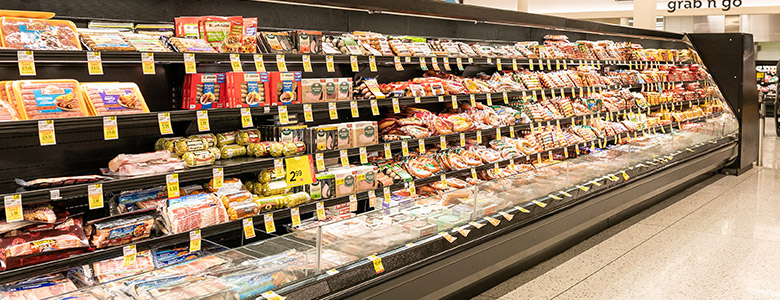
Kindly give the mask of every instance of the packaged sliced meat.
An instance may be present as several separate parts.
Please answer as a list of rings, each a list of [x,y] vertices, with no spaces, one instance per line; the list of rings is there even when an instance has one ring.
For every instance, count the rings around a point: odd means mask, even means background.
[[[373,121],[364,121],[360,122],[356,122],[352,123],[352,140],[351,145],[352,147],[367,146],[374,145],[378,143],[378,133],[377,122]]]
[[[124,32],[120,34],[129,44],[135,48],[135,51],[144,52],[173,52],[170,48],[166,46],[164,42],[156,35],[133,33],[128,32]]]
[[[82,39],[89,49],[93,51],[136,51],[136,49],[123,37],[119,31],[109,30],[83,29],[79,29],[78,31]]]
[[[178,52],[184,52],[207,53],[217,53],[217,51],[207,42],[201,39],[195,38],[189,38],[171,37],[169,40],[170,44],[175,47]]]
[[[110,179],[112,178],[108,177],[97,175],[87,175],[83,176],[76,176],[64,177],[48,178],[38,179],[27,181],[20,179],[15,179],[15,182],[19,185],[23,187],[31,189],[42,188],[47,188],[80,184],[96,182]]]
[[[17,18],[13,17],[4,17],[0,19],[1,26],[0,35],[2,38],[2,46],[14,49],[41,50],[82,50],[78,37],[75,24],[70,21],[62,20],[40,19]]]
[[[36,222],[53,223],[57,220],[57,216],[54,211],[52,206],[48,204],[35,207],[25,208],[24,211],[24,220]]]
[[[153,270],[154,266],[153,258],[149,249],[144,251],[141,251],[136,254],[135,263],[127,266],[124,265],[124,257],[120,257],[93,263],[93,269],[94,275],[100,283],[104,283],[110,281]]]
[[[168,200],[168,206],[164,211],[164,215],[168,229],[172,233],[178,233],[223,223],[229,220],[224,206],[214,194],[199,194],[197,195],[190,195]]]
[[[110,170],[116,173],[122,165],[131,164],[144,163],[148,163],[156,161],[164,161],[169,159],[173,157],[172,153],[166,150],[160,150],[160,151],[137,154],[121,154],[116,157],[110,161],[108,165]]]
[[[14,95],[16,98],[17,110],[24,120],[35,119],[48,119],[87,116],[91,115],[89,109],[84,105],[79,86],[78,81],[65,79],[63,80],[31,80],[17,81],[13,82]]]
[[[86,232],[90,239],[91,244],[98,248],[102,248],[125,244],[149,237],[154,227],[154,217],[155,209],[149,208],[150,209],[139,210],[127,213],[103,218],[87,222]]]
[[[16,104],[15,98],[9,96],[6,90],[6,86],[12,82],[8,81],[0,81],[0,122],[5,121],[12,121],[19,120],[20,117],[16,110]]]
[[[13,300],[42,299],[59,295],[77,290],[77,288],[70,279],[66,279],[61,275],[48,277],[41,280],[28,280],[24,282],[0,287],[0,298],[4,299]]]
[[[48,224],[39,228],[28,229],[18,232],[13,232],[8,234],[0,240],[0,267],[4,270],[43,262],[67,257],[71,255],[85,252],[88,250],[89,244],[84,232],[82,225],[81,217],[70,218],[55,226]]]
[[[81,83],[80,87],[83,94],[83,98],[92,115],[112,115],[127,114],[149,112],[143,96],[135,83],[129,82],[96,82],[92,83]]]

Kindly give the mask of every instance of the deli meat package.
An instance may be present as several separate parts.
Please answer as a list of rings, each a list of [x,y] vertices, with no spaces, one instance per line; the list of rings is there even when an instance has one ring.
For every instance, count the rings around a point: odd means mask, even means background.
[[[108,165],[108,170],[104,170],[104,173],[119,176],[131,176],[148,175],[173,172],[184,169],[184,163],[168,150],[160,150],[160,151],[136,154],[120,154],[110,161]]]
[[[228,216],[224,206],[214,194],[196,194],[168,200],[168,205],[165,209],[163,214],[167,224],[167,228],[170,233],[179,233],[227,222]]]
[[[13,91],[17,104],[17,111],[21,114],[23,119],[47,119],[88,116],[90,115],[89,109],[84,104],[82,100],[79,84],[76,80],[25,80],[13,82]]]
[[[93,263],[94,274],[100,283],[106,282],[153,270],[154,266],[153,258],[150,250],[137,252],[135,263],[126,266],[122,263],[124,262],[124,257],[120,257]]]
[[[80,86],[85,101],[92,115],[115,115],[150,112],[141,93],[137,85],[131,82],[96,82],[94,83],[82,83]]]
[[[16,300],[37,299],[42,299],[59,295],[78,290],[72,281],[61,274],[56,275],[49,275],[36,277],[24,280],[25,281],[0,286],[0,299]]]
[[[8,17],[2,17],[0,21],[2,28],[0,31],[0,36],[2,36],[2,46],[7,48],[31,50],[82,50],[75,24],[69,21],[61,20],[35,19]]]
[[[154,216],[155,208],[150,208],[103,218],[87,222],[86,233],[90,238],[91,244],[98,248],[102,248],[125,244],[150,237],[155,221]]]
[[[89,244],[83,229],[81,216],[67,219],[59,224],[44,224],[6,233],[0,239],[0,269],[4,270],[63,258],[88,251]]]

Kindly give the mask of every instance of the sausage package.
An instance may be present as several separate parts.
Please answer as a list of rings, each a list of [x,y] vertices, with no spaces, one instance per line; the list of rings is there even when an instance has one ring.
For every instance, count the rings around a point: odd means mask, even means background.
[[[79,33],[86,46],[93,51],[135,51],[136,49],[123,37],[119,31],[107,30],[83,29],[79,29]]]
[[[80,86],[86,104],[92,115],[113,115],[139,113],[149,112],[147,105],[137,85],[132,82],[96,82],[94,83],[82,83]]]
[[[148,209],[138,210],[123,214],[111,216],[87,222],[87,226],[85,230],[90,239],[91,244],[98,248],[103,248],[111,246],[122,245],[146,238],[150,236],[155,224],[154,214],[156,210],[153,207]]]
[[[270,91],[268,104],[272,105],[286,105],[298,103],[301,103],[301,72],[296,71],[294,72],[269,72],[270,80]]]
[[[70,218],[57,225],[45,224],[7,233],[0,240],[0,269],[5,270],[63,258],[88,251],[89,244],[83,230],[81,216]]]
[[[197,73],[195,74],[186,74],[184,81],[182,105],[182,109],[196,110],[227,107],[227,97],[224,92],[226,82],[224,73]]]
[[[74,80],[23,80],[23,81],[13,81],[13,93],[16,100],[17,111],[22,117],[22,119],[46,119],[87,116],[91,115],[90,111],[83,101],[79,83]]]
[[[267,102],[269,90],[269,76],[267,72],[229,72],[225,74],[226,80],[227,107],[256,107],[270,104]]]
[[[70,21],[62,20],[40,19],[34,19],[10,17],[0,18],[0,37],[2,37],[2,46],[7,48],[31,50],[82,50],[78,37],[75,24]]]
[[[20,117],[16,110],[16,102],[14,98],[9,98],[9,94],[6,91],[6,87],[10,85],[11,81],[0,81],[0,122],[5,121],[12,121],[19,120]]]

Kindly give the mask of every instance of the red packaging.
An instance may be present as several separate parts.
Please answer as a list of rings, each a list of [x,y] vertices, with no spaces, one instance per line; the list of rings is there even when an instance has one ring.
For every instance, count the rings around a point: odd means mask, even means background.
[[[199,27],[199,23],[202,17],[179,17],[175,19],[175,34],[177,37],[194,38],[201,38]]]
[[[83,229],[81,216],[71,218],[57,225],[47,224],[31,227],[21,231],[7,233],[0,241],[0,269],[5,270],[63,258],[88,251],[89,245]]]
[[[228,72],[226,75],[226,95],[228,100],[227,107],[255,107],[269,105],[268,101],[269,97],[269,76],[268,72]]]
[[[301,72],[296,71],[294,72],[269,72],[270,80],[270,85],[269,89],[270,91],[267,103],[271,105],[285,105],[301,103]]]
[[[185,74],[182,102],[182,109],[196,110],[227,107],[227,95],[224,93],[225,87],[225,73],[195,73],[195,74]]]
[[[243,36],[243,17],[237,16],[226,17],[214,16],[206,16],[200,18],[199,25],[199,30],[201,37],[214,47],[215,49],[219,49],[223,41],[230,35],[241,37]]]

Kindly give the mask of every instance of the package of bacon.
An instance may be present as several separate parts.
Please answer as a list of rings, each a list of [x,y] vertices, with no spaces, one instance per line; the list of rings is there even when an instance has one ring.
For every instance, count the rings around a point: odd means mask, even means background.
[[[44,224],[25,228],[21,230],[12,231],[5,234],[0,239],[0,270],[10,269],[58,259],[89,251],[89,244],[84,232],[81,216],[69,218],[58,224]]]

